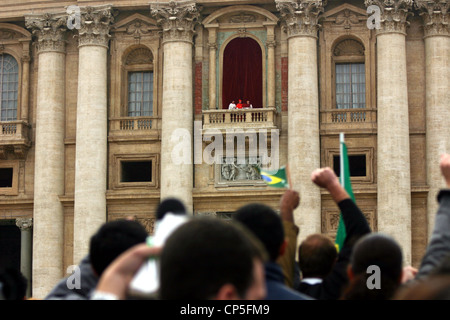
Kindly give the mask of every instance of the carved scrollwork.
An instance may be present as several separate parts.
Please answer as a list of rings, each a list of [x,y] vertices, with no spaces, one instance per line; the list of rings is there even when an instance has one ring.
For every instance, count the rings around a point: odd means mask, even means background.
[[[38,53],[45,52],[65,52],[65,40],[64,35],[67,28],[66,21],[67,23],[67,16],[60,14],[54,14],[47,13],[40,15],[29,15],[25,17],[25,24],[28,29],[31,29],[32,34],[37,38],[37,47]]]
[[[90,45],[108,46],[108,42],[111,37],[109,33],[111,24],[114,20],[112,8],[109,4],[105,6],[92,7],[88,6],[81,9],[81,26],[78,31],[79,39],[79,46]]]
[[[156,17],[157,23],[162,27],[163,35],[163,41],[185,41],[192,42],[194,32],[194,28],[200,17],[199,9],[194,1],[171,1],[167,3],[159,3],[151,5],[151,14]]]
[[[318,28],[320,27],[319,21],[320,15],[324,10],[324,6],[326,5],[326,1],[316,0],[276,0],[276,7],[278,11],[280,11],[282,21],[284,22],[284,29],[287,33],[289,37],[297,35],[304,35],[316,37]]]
[[[17,218],[16,221],[16,226],[22,231],[30,230],[32,228],[33,224],[33,219],[31,218]]]
[[[393,32],[398,33],[398,32],[406,34],[406,27],[410,24],[407,20],[408,16],[412,15],[411,9],[413,4],[413,0],[365,0],[366,7],[373,5],[380,7],[381,13],[380,22],[381,28],[377,33],[388,33]]]
[[[423,16],[424,24],[425,36],[432,36],[436,35],[449,36],[449,25],[448,21],[449,11],[448,13],[449,5],[449,0],[415,0],[415,6],[420,12],[420,16]]]

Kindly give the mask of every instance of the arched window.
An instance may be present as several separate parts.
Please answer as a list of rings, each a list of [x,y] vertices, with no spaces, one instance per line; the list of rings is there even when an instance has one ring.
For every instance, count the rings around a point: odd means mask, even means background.
[[[146,48],[141,47],[132,51],[125,59],[125,65],[127,84],[127,93],[126,97],[127,103],[127,116],[132,117],[144,117],[153,116],[153,87],[154,89],[153,57],[152,52]]]
[[[19,67],[17,61],[11,55],[5,54],[0,54],[0,90],[1,100],[0,98],[1,121],[10,121],[17,120],[18,87],[18,79]]]
[[[347,39],[338,43],[333,50],[333,57],[335,68],[335,103],[337,109],[366,108],[366,87],[365,74],[364,51],[363,45],[358,41],[351,39]]]
[[[228,43],[223,54],[223,69],[222,92],[222,107],[226,109],[231,101],[241,99],[246,102],[248,99],[254,108],[263,106],[262,59],[262,53],[261,48],[257,41],[251,38],[235,38]]]

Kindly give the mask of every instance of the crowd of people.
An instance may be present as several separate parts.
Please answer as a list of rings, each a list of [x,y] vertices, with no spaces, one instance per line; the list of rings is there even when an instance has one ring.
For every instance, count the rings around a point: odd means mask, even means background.
[[[294,211],[301,202],[300,193],[291,189],[285,191],[280,200],[279,213],[269,206],[259,203],[251,203],[238,209],[230,222],[210,217],[189,215],[183,203],[174,198],[163,200],[157,208],[157,220],[154,234],[149,235],[143,226],[132,219],[115,220],[105,223],[91,239],[89,253],[80,263],[81,277],[81,287],[76,289],[67,288],[67,278],[62,279],[47,296],[45,300],[118,300],[137,299],[174,300],[362,300],[450,300],[450,153],[441,156],[440,168],[447,187],[440,190],[437,199],[439,203],[434,229],[424,256],[418,268],[404,265],[402,249],[395,239],[388,235],[372,231],[363,213],[342,186],[333,170],[329,168],[319,168],[312,173],[311,178],[314,184],[328,191],[342,215],[346,230],[345,242],[338,252],[333,241],[323,234],[311,234],[298,244],[297,239],[299,229],[294,220]],[[129,288],[137,274],[150,259],[157,262],[158,289],[150,295],[138,295]],[[178,227],[164,231],[163,220],[172,215],[182,215],[188,217]],[[7,287],[3,275],[0,280],[4,300],[13,290],[15,299],[21,296],[16,293],[21,288]],[[149,245],[148,239],[164,232],[164,240],[156,245]]]

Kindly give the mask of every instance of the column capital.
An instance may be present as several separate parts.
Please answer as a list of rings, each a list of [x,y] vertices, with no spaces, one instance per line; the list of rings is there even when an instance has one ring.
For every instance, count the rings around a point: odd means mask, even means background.
[[[16,218],[16,226],[20,228],[21,231],[27,231],[31,229],[33,224],[33,219],[31,218]]]
[[[111,36],[109,35],[110,26],[114,20],[111,5],[103,5],[101,6],[89,6],[80,8],[80,28],[78,29],[79,43],[79,47],[89,45],[108,47],[108,43]]]
[[[195,1],[187,0],[177,1],[151,3],[150,6],[151,14],[156,17],[158,25],[162,26],[163,34],[163,42],[172,41],[186,41],[192,43],[194,32],[194,28],[199,19],[200,15],[199,11],[201,10],[197,6]]]
[[[266,44],[268,48],[275,48],[276,46],[276,41],[274,40],[270,40],[272,41],[267,41]]]
[[[424,21],[424,25],[425,37],[432,36],[450,36],[448,19],[449,13],[448,11],[450,2],[447,0],[415,0],[415,6],[420,12],[420,16],[422,16]]]
[[[212,50],[217,50],[218,48],[218,46],[216,42],[208,42],[208,44],[207,44],[209,49]]]
[[[328,1],[325,0],[275,0],[277,10],[280,11],[281,18],[284,22],[284,29],[287,33],[288,38],[294,36],[308,36],[317,37],[317,31],[320,26],[319,21],[319,15],[324,11],[324,7]]]
[[[377,6],[380,10],[380,24],[381,28],[377,32],[377,34],[390,33],[402,33],[406,35],[406,27],[410,24],[407,20],[408,16],[413,14],[411,10],[413,5],[413,0],[365,0],[364,4],[366,7],[373,6]]]
[[[31,14],[25,16],[25,22],[26,28],[31,29],[32,34],[37,37],[37,45],[38,53],[47,52],[58,52],[65,53],[65,32],[67,29],[67,16],[64,14],[58,14],[45,13],[43,14]]]

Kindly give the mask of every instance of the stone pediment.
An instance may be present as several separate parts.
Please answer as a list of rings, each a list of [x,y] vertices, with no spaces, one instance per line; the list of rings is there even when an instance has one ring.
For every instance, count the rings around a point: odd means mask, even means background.
[[[151,35],[157,33],[159,29],[155,20],[151,18],[138,13],[132,15],[119,21],[113,25],[112,30],[114,32],[122,32],[131,35],[136,35],[140,36]]]
[[[366,23],[368,15],[365,9],[362,9],[346,3],[338,7],[325,12],[323,15],[324,20],[322,21],[325,22],[332,23],[343,26],[345,28],[349,28],[353,25],[357,25],[362,22]]]

